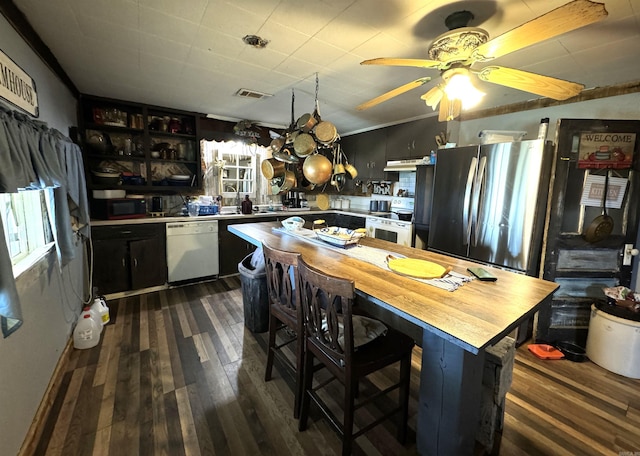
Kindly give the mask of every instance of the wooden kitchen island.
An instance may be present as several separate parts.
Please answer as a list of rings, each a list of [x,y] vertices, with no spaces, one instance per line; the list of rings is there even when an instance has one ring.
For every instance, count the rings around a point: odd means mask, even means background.
[[[274,228],[281,228],[281,224],[271,222],[231,225],[227,228],[230,232],[259,247],[264,242],[277,249],[299,252],[314,267],[326,273],[354,280],[357,294],[373,305],[385,310],[419,330],[414,336],[418,345],[422,346],[422,356],[416,436],[418,452],[422,455],[464,455],[473,453],[480,408],[485,348],[500,341],[547,302],[558,287],[555,283],[490,267],[484,267],[499,279],[494,282],[469,281],[454,291],[448,291],[398,274],[324,246],[295,237]],[[453,267],[454,272],[468,274],[466,268],[476,263],[371,238],[363,238],[361,244],[410,257],[422,259]]]

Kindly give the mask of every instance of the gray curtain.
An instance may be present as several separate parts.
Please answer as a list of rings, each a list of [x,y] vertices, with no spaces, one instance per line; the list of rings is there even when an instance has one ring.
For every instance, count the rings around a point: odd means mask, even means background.
[[[0,105],[0,192],[11,193],[27,189],[47,189],[47,207],[55,241],[59,267],[62,268],[74,258],[74,233],[78,232],[86,238],[90,237],[88,203],[85,182],[84,170],[80,148],[57,130],[47,128],[46,124],[35,120],[19,112],[7,110]],[[0,238],[0,317],[3,336],[6,337],[22,324],[22,315],[8,250],[4,241]],[[0,221],[0,228],[4,229]]]

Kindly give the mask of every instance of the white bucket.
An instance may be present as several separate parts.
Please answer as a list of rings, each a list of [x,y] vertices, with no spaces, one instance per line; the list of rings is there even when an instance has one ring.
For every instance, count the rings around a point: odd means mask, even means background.
[[[91,307],[91,312],[96,312],[99,316],[99,321],[101,325],[105,325],[110,322],[110,317],[109,310],[104,299],[100,298],[96,298],[93,303]]]
[[[605,313],[592,305],[591,315],[587,340],[586,353],[591,361],[610,371],[623,376],[636,379],[640,378],[640,322],[629,320]]]
[[[92,319],[90,312],[83,312],[75,328],[73,333],[74,347],[78,349],[86,349],[94,347],[99,343],[101,327]]]

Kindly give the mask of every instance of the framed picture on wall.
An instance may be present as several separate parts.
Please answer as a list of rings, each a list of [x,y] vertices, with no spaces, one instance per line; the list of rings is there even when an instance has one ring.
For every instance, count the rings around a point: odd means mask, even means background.
[[[577,164],[579,169],[601,169],[605,168],[614,169],[624,169],[631,168],[632,164],[636,138],[636,133],[626,132],[622,133],[608,132],[583,132],[580,134],[579,153]]]

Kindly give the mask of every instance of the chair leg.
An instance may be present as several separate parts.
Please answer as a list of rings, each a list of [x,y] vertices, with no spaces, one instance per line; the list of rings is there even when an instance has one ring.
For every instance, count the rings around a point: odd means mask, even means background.
[[[398,416],[397,440],[404,445],[406,441],[408,414],[408,406],[410,391],[411,359],[411,355],[410,353],[401,360],[400,371],[400,380],[401,384],[399,390],[400,412]]]
[[[269,321],[269,337],[267,351],[267,360],[265,374],[265,382],[271,380],[272,375],[272,371],[274,359],[274,350],[276,339],[276,334],[278,330],[278,320],[274,316],[270,314]]]
[[[347,456],[351,454],[352,449],[353,437],[354,407],[355,401],[355,395],[358,390],[358,379],[348,379],[345,383],[344,414],[343,419],[343,439],[342,452],[343,456]]]
[[[307,427],[308,416],[310,404],[310,393],[313,382],[313,354],[307,350],[303,350],[303,362],[304,366],[303,371],[303,385],[299,416],[298,429],[300,431],[305,431]]]
[[[294,418],[299,420],[300,414],[301,400],[304,393],[304,353],[304,345],[303,340],[304,334],[299,334],[296,343],[296,382],[295,389],[294,412]]]

